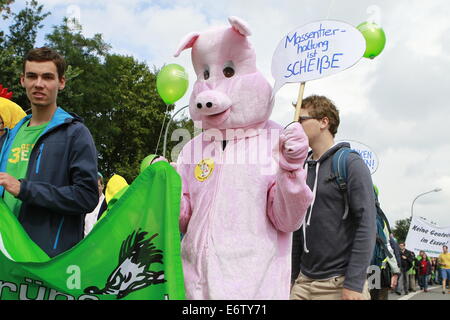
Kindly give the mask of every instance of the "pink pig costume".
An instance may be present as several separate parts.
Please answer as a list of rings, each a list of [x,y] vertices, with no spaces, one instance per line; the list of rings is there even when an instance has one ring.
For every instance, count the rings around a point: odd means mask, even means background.
[[[269,120],[273,105],[271,85],[257,69],[255,53],[246,37],[251,34],[245,23],[236,17],[229,17],[231,28],[221,28],[209,30],[203,33],[192,33],[186,36],[175,55],[179,55],[184,49],[192,48],[192,59],[197,78],[190,100],[190,115],[195,122],[200,121],[205,131],[186,144],[178,158],[177,169],[182,178],[183,189],[180,218],[180,230],[185,234],[182,243],[182,256],[187,299],[289,299],[291,262],[292,232],[300,228],[307,209],[312,200],[312,193],[306,184],[306,173],[302,166],[308,152],[308,140],[301,126],[296,123],[280,134],[282,127]],[[201,163],[208,158],[209,164]]]

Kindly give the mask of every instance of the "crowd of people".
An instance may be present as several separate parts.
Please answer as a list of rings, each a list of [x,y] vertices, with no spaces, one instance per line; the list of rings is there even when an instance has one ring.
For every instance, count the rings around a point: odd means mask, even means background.
[[[349,143],[335,143],[334,138],[339,126],[339,112],[331,99],[315,95],[304,99],[298,123],[291,127],[279,141],[289,142],[281,148],[285,156],[280,164],[282,175],[273,180],[284,182],[262,193],[265,198],[269,193],[269,209],[273,211],[264,230],[271,228],[266,245],[274,239],[281,242],[271,247],[278,259],[270,257],[275,254],[265,248],[268,266],[260,265],[261,269],[269,270],[289,286],[289,275],[291,279],[290,290],[279,287],[277,297],[295,300],[339,299],[352,300],[387,299],[387,292],[392,289],[398,294],[406,294],[419,288],[426,293],[430,284],[442,284],[444,294],[450,277],[450,261],[447,246],[440,258],[430,258],[422,250],[417,257],[402,244],[397,244],[379,204],[369,170],[359,155],[351,152]],[[31,114],[27,116],[19,106],[8,104],[8,109],[1,108],[3,134],[0,139],[0,195],[31,237],[51,258],[73,247],[89,233],[107,208],[108,195],[103,195],[104,181],[97,168],[97,153],[93,139],[88,129],[77,115],[65,111],[56,104],[58,92],[65,87],[65,62],[61,55],[48,47],[30,50],[24,60],[21,82],[31,103]],[[283,203],[279,192],[287,184],[302,197],[306,210],[299,210]],[[371,264],[381,267],[382,288],[369,288],[367,269]],[[198,259],[191,258],[192,269],[185,268],[197,277],[198,284],[190,283],[192,294],[203,294],[207,290],[201,287],[202,275],[196,274]],[[191,232],[187,225],[192,222],[194,204],[187,205],[180,219],[183,233]],[[292,214],[292,226],[283,225],[282,217],[289,209]],[[242,298],[269,298],[270,292],[256,292]],[[182,205],[194,200],[184,184]],[[292,187],[294,181],[301,181],[307,188]],[[221,287],[230,286],[226,278],[220,278]],[[193,257],[199,254],[190,247],[186,248]],[[211,291],[206,296],[212,299],[220,296]],[[299,196],[288,190],[283,191],[294,198]],[[193,236],[187,233],[182,241],[189,241]],[[267,279],[267,288],[273,287],[272,279]],[[336,158],[345,159],[343,163],[335,165]],[[235,298],[242,294],[240,290],[234,290]],[[275,269],[269,264],[276,260],[278,264]],[[340,167],[345,168],[345,174],[340,176]],[[228,70],[226,74],[230,77],[235,73]],[[227,272],[217,267],[216,271]]]
[[[421,250],[417,256],[415,255],[413,251],[407,250],[404,243],[400,243],[399,265],[401,266],[401,275],[399,283],[396,287],[391,289],[398,295],[407,294],[421,290],[424,292],[428,292],[429,286],[436,285],[442,286],[442,293],[446,295],[446,291],[450,284],[447,279],[450,279],[449,271],[450,267],[450,256],[447,246],[443,246],[441,254],[437,257],[429,257],[425,251]]]

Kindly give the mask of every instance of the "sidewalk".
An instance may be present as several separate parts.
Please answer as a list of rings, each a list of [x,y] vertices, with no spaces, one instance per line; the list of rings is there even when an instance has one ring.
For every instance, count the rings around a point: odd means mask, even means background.
[[[447,289],[445,294],[442,293],[442,286],[434,285],[430,287],[429,287],[427,292],[426,293],[421,290],[416,290],[416,292],[411,292],[407,295],[398,295],[395,293],[389,293],[389,295],[388,299],[391,300],[450,300],[450,290]]]

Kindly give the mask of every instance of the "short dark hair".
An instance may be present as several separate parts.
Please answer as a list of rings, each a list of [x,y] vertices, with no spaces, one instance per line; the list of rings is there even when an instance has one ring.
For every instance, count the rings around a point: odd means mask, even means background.
[[[329,121],[329,130],[333,137],[335,136],[340,123],[339,112],[334,104],[331,100],[324,96],[315,95],[311,95],[302,101],[302,109],[308,110],[310,116],[320,118],[328,117]]]
[[[25,66],[27,61],[42,62],[51,61],[55,63],[57,69],[58,75],[59,80],[64,76],[66,69],[66,65],[64,57],[54,50],[50,48],[46,47],[41,48],[35,48],[29,51],[25,57],[23,63],[23,73],[25,73]]]
[[[448,250],[448,246],[447,245],[443,245],[443,248],[447,248]]]

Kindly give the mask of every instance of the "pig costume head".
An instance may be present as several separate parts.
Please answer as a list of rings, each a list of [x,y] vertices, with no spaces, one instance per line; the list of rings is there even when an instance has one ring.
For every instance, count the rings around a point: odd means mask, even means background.
[[[232,129],[256,127],[262,125],[269,119],[273,105],[271,98],[272,87],[256,67],[256,58],[255,53],[247,38],[251,34],[246,24],[241,20],[235,17],[229,17],[230,27],[212,29],[202,33],[190,33],[184,38],[175,54],[175,58],[185,49],[192,48],[192,61],[197,77],[190,100],[189,108],[192,121],[202,121],[202,129]]]

